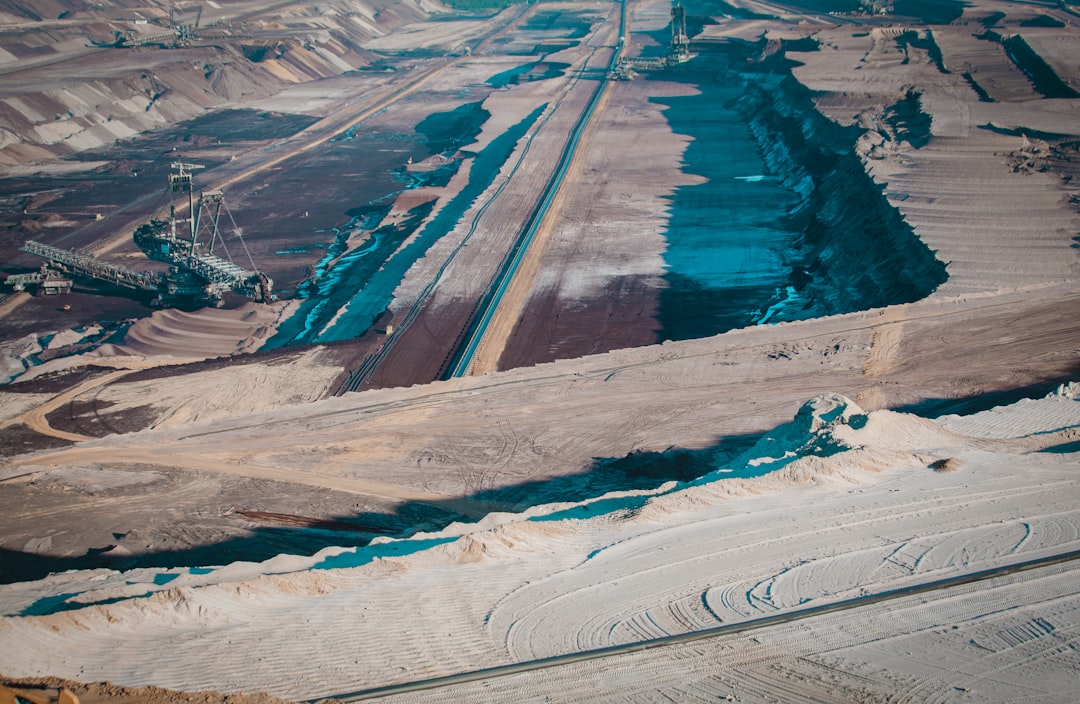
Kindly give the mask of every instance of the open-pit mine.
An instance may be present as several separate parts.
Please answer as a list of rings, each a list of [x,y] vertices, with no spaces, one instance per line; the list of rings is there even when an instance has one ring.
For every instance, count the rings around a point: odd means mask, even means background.
[[[1075,702],[1080,621],[1080,6],[1064,0],[675,0],[509,2],[461,0],[142,0],[0,2],[0,701],[64,702],[534,701]]]

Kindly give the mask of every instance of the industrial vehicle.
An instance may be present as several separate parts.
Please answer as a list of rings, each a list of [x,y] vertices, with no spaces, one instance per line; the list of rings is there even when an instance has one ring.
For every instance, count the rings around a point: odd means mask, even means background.
[[[263,303],[272,299],[272,281],[257,268],[220,190],[202,191],[195,198],[192,171],[203,167],[178,160],[173,163],[168,182],[171,193],[187,195],[186,217],[178,217],[176,202],[170,204],[167,220],[152,219],[136,228],[133,234],[133,241],[147,257],[169,265],[167,272],[138,271],[103,260],[87,252],[67,250],[34,241],[27,241],[19,250],[40,256],[46,260],[39,271],[9,276],[5,282],[18,292],[34,286],[39,295],[67,293],[71,288],[73,276],[106,282],[125,289],[153,293],[152,304],[160,307],[223,306],[225,295],[231,292]],[[234,262],[220,227],[222,213],[227,215],[232,225],[235,244],[243,250],[252,268],[246,269]]]

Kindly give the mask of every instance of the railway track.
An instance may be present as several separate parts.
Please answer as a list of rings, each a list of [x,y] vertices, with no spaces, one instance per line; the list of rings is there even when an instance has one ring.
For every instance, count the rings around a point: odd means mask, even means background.
[[[530,138],[507,178],[477,212],[472,221],[468,232],[462,240],[452,251],[423,289],[395,330],[378,350],[366,358],[358,369],[350,373],[347,379],[339,389],[336,395],[357,390],[389,355],[405,332],[418,318],[431,294],[442,279],[446,271],[454,261],[458,253],[466,246],[478,227],[479,221],[501,194],[528,154],[532,143]],[[544,125],[551,114],[549,111],[539,127]]]
[[[620,34],[608,65],[601,76],[588,104],[571,131],[561,153],[557,167],[545,187],[539,203],[530,215],[522,232],[510,250],[510,255],[500,268],[480,299],[480,303],[465,327],[464,342],[452,353],[450,369],[444,377],[453,378],[469,375],[483,346],[492,322],[499,306],[560,189],[581,142],[582,136],[589,125],[610,83],[610,76],[616,67],[621,54],[627,14],[626,1],[620,4]]]
[[[536,207],[530,215],[521,233],[508,250],[502,263],[477,300],[440,370],[439,378],[463,376],[471,365],[500,301],[558,191],[573,158],[581,137],[607,87],[609,74],[616,64],[622,43],[621,39],[585,109],[570,132],[555,170],[545,187]],[[452,251],[420,293],[394,331],[377,351],[365,358],[359,367],[351,372],[337,390],[335,396],[358,390],[388,356],[420,314],[430,296],[457,255],[468,243],[478,226],[480,220],[517,172],[532,146],[531,136],[526,135],[526,143],[508,176],[489,199],[484,203],[473,218],[468,233]],[[530,134],[539,132],[558,108],[557,102],[547,110],[538,125]],[[626,4],[622,2],[620,12],[620,38],[626,27]],[[583,64],[582,72],[587,70],[588,58]]]
[[[1080,559],[1080,549],[995,567],[967,574],[929,581],[831,603],[783,612],[755,619],[679,634],[489,668],[474,671],[334,695],[332,699],[345,703],[357,702],[395,695],[438,689],[455,685],[497,678],[634,653],[749,632],[839,612],[847,611],[910,597],[937,592],[1074,561]],[[309,700],[312,704],[325,698]]]

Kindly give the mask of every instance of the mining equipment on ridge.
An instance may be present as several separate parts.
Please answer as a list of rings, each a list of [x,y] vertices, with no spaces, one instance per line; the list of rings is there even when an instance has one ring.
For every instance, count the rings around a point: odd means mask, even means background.
[[[129,48],[152,45],[168,48],[187,48],[194,40],[233,39],[241,37],[229,30],[229,20],[221,19],[211,23],[210,27],[218,27],[217,32],[207,32],[207,26],[200,26],[204,7],[198,5],[194,21],[182,22],[177,20],[177,9],[170,6],[167,26],[161,31],[150,34],[132,28],[114,31],[114,38],[111,42],[91,40],[92,45],[103,47]],[[135,23],[143,25],[151,24],[145,19],[139,18]],[[158,20],[153,24],[161,24]]]
[[[676,1],[671,7],[671,40],[668,58],[669,63],[683,63],[689,58],[689,39],[686,27],[686,11],[680,2]]]
[[[187,305],[222,306],[227,293],[235,293],[263,303],[272,299],[272,281],[257,269],[221,191],[203,191],[195,198],[192,171],[202,167],[177,160],[169,177],[170,192],[187,195],[187,217],[177,217],[176,203],[170,204],[168,220],[151,219],[133,232],[133,241],[149,258],[170,265],[166,273],[138,271],[102,260],[84,252],[67,250],[33,241],[26,242],[19,250],[40,256],[46,260],[40,271],[9,276],[5,282],[20,292],[30,285],[36,285],[39,295],[69,292],[72,283],[64,274],[80,276],[109,283],[125,289],[154,293],[153,304],[168,307]],[[251,265],[251,269],[245,269],[234,262],[219,226],[223,211],[228,217],[239,244]],[[226,256],[222,257],[215,253],[216,247]]]
[[[689,46],[689,37],[686,27],[686,11],[679,0],[675,0],[671,7],[671,39],[667,54],[662,57],[655,56],[647,57],[625,57],[619,58],[609,77],[616,80],[631,80],[637,76],[639,72],[652,71],[658,71],[675,67],[688,61],[691,57]],[[620,38],[620,48],[623,43]]]

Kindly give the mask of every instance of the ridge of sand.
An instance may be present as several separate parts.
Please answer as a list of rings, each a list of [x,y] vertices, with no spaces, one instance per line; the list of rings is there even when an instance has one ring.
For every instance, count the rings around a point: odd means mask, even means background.
[[[24,646],[0,657],[0,669],[20,675],[39,671],[42,652],[58,674],[190,688],[265,689],[278,696],[307,698],[371,686],[679,632],[916,582],[1080,545],[1080,511],[1071,499],[1076,490],[1075,455],[983,448],[981,441],[917,417],[886,411],[867,412],[840,395],[825,395],[807,402],[794,420],[770,432],[740,458],[697,481],[646,492],[618,492],[591,500],[534,507],[522,514],[503,513],[403,540],[379,540],[364,549],[328,549],[318,554],[206,571],[165,570],[55,575],[36,582],[0,587],[0,599],[10,611],[61,593],[70,610],[32,618],[4,618],[0,632]],[[859,647],[896,657],[912,643],[940,643],[933,626],[919,626],[902,640],[850,630],[840,617],[815,624],[815,634],[832,642],[841,674],[858,669],[866,679],[838,681],[883,695],[896,685]],[[1026,608],[1039,607],[1064,639],[1080,611],[1051,605],[1075,603],[1077,582],[1042,579],[1032,586],[1046,591]],[[981,640],[1012,624],[1006,612],[969,597],[965,610],[949,615],[961,638]],[[1057,394],[1022,405],[1034,436],[1066,420],[1080,428],[1080,402]],[[1062,659],[1042,662],[1048,673],[1037,687],[1046,697],[1057,693],[1072,665]],[[911,606],[906,618],[920,624],[948,602],[932,598]],[[679,666],[686,681],[702,687],[716,663]],[[937,669],[908,659],[898,664],[904,677],[923,678]],[[1028,657],[1023,647],[1000,651],[1000,660],[1015,668]],[[1030,599],[1029,590],[994,592],[1004,599]],[[948,660],[960,667],[977,655],[953,651]],[[990,428],[971,415],[968,429],[984,436]],[[798,659],[767,659],[801,673]],[[931,470],[947,458],[954,471]],[[635,659],[605,667],[634,668]],[[372,639],[390,628],[394,639]],[[813,681],[795,685],[806,695]],[[780,632],[777,644],[795,643]],[[961,682],[945,673],[944,685]],[[760,476],[728,477],[771,470]]]
[[[21,647],[0,652],[0,671],[228,691],[263,689],[280,696],[306,698],[691,630],[1080,548],[1077,461],[1080,406],[1068,391],[976,415],[930,420],[881,408],[950,409],[994,391],[1023,389],[1076,375],[1080,337],[1075,214],[1068,187],[1050,173],[1014,171],[1024,140],[982,129],[983,124],[1051,131],[1075,123],[1076,101],[1030,100],[1002,58],[935,28],[945,59],[968,53],[981,75],[998,76],[999,103],[982,105],[956,71],[943,75],[917,47],[901,51],[893,33],[841,26],[821,30],[822,52],[807,52],[795,76],[808,87],[829,91],[818,104],[841,124],[882,124],[882,110],[915,86],[932,121],[932,140],[920,150],[886,132],[867,152],[867,167],[920,235],[949,265],[950,280],[929,298],[909,304],[601,355],[406,389],[389,389],[241,415],[111,437],[9,460],[4,474],[68,472],[86,482],[116,464],[168,477],[174,469],[373,490],[391,480],[402,494],[460,498],[497,493],[519,508],[399,540],[376,539],[366,548],[327,547],[314,555],[283,555],[263,563],[233,563],[222,553],[221,566],[75,571],[0,587],[0,637]],[[526,700],[556,693],[568,700],[610,697],[720,698],[881,701],[1021,700],[1073,701],[1080,618],[1077,567],[1068,565],[889,607],[680,649],[456,689],[454,701]],[[723,459],[700,481],[549,504],[543,491],[557,478],[567,493],[585,493],[597,458],[620,458],[636,450],[660,452],[674,444]],[[763,432],[753,449],[739,456],[740,442]],[[830,391],[788,425],[805,400]],[[24,550],[46,545],[44,529]]]

